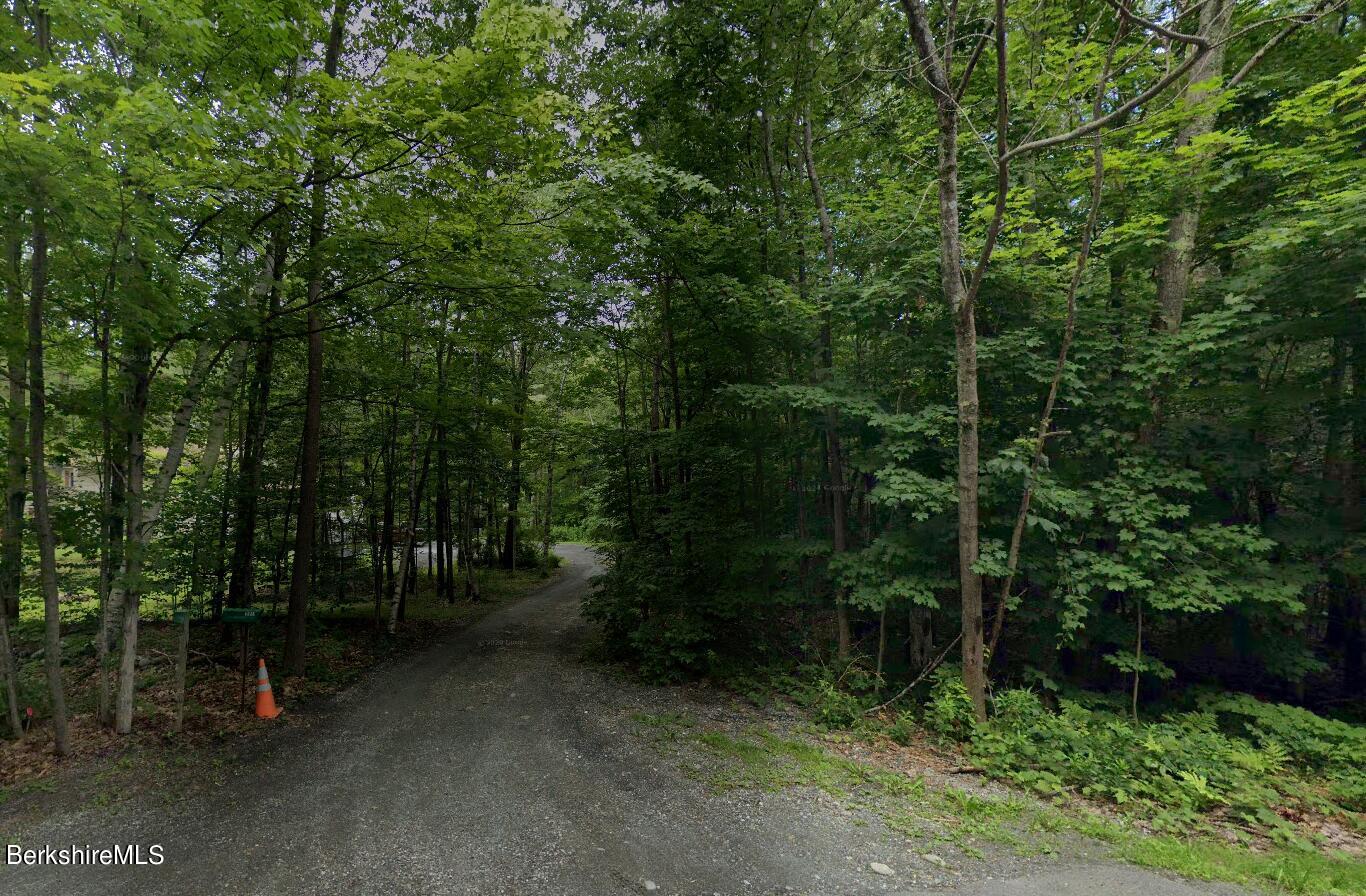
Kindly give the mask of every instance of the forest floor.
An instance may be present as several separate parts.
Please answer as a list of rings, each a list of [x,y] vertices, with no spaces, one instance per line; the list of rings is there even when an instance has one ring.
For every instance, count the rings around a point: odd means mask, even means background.
[[[434,595],[431,580],[418,575],[418,593],[408,599],[407,621],[394,636],[376,637],[372,601],[317,601],[310,618],[306,677],[284,676],[281,664],[285,626],[282,612],[263,612],[261,622],[251,627],[245,712],[240,644],[235,629],[225,641],[220,625],[196,622],[191,629],[184,725],[175,733],[174,656],[178,649],[179,627],[171,623],[172,599],[162,596],[144,598],[138,656],[138,693],[133,735],[120,737],[96,722],[97,684],[93,640],[98,609],[95,600],[70,596],[62,602],[64,671],[72,750],[64,760],[53,756],[51,726],[40,723],[21,741],[0,740],[0,813],[42,814],[47,803],[76,799],[104,804],[152,784],[172,770],[223,760],[224,752],[249,747],[253,739],[275,727],[287,727],[306,717],[299,712],[317,706],[377,668],[437,642],[547,582],[547,573],[534,569],[514,571],[490,570],[480,572],[481,601],[448,603]],[[33,705],[40,721],[49,716],[42,658],[43,626],[40,606],[21,619],[14,639],[20,661],[21,705]],[[252,712],[257,656],[266,659],[276,701],[289,710],[274,722],[261,723]]]
[[[883,894],[934,891],[959,894],[1053,894],[1102,892],[1116,896],[1183,896],[1240,891],[1189,883],[1114,861],[1110,845],[1057,820],[1045,807],[928,767],[909,773],[841,755],[804,736],[798,716],[753,707],[713,689],[647,687],[584,660],[591,634],[577,606],[598,563],[582,547],[562,546],[568,569],[558,580],[407,659],[396,661],[232,756],[168,771],[160,783],[110,803],[46,804],[40,818],[20,810],[24,801],[0,808],[0,837],[28,848],[70,844],[163,846],[164,865],[120,868],[0,866],[0,884],[6,894],[215,893],[244,894],[628,894]]]

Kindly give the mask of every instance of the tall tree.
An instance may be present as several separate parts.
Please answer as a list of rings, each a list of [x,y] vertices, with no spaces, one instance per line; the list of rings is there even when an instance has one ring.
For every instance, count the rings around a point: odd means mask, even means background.
[[[300,676],[304,670],[306,624],[308,608],[308,573],[313,562],[319,468],[323,365],[323,326],[320,308],[324,274],[320,248],[326,225],[326,181],[328,162],[318,149],[310,172],[311,196],[308,237],[307,338],[307,381],[302,441],[302,460],[299,499],[290,587],[284,663],[289,672]],[[322,70],[328,79],[335,78],[346,24],[347,0],[337,0],[332,13]],[[318,109],[319,123],[326,114],[327,104]]]
[[[501,564],[505,569],[514,569],[516,564],[516,551],[520,527],[519,507],[523,488],[522,475],[522,446],[529,393],[529,349],[526,338],[518,339],[511,352],[514,365],[512,414],[510,428],[511,467],[508,482],[506,530],[504,537]]]
[[[31,279],[28,320],[29,458],[34,527],[39,547],[40,581],[44,603],[45,628],[44,661],[54,728],[54,752],[64,756],[69,748],[62,664],[62,645],[59,585],[57,578],[56,542],[51,514],[46,463],[47,387],[44,371],[44,310],[49,282],[49,236],[47,222],[46,174],[40,174],[34,183],[31,216]],[[31,15],[35,42],[40,58],[51,61],[51,18],[45,7],[33,5]]]
[[[16,226],[6,231],[5,273],[7,329],[6,352],[7,396],[6,491],[2,540],[0,544],[0,610],[10,622],[18,621],[23,555],[23,526],[27,492],[25,383],[27,346],[21,262],[22,239]]]

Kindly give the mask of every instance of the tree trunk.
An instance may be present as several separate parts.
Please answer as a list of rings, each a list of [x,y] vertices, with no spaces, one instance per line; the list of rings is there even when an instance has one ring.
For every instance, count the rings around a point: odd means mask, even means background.
[[[303,446],[302,441],[295,455],[289,476],[287,493],[283,514],[280,538],[273,538],[275,515],[273,505],[269,509],[265,527],[267,542],[275,541],[276,545],[275,557],[272,566],[271,599],[271,618],[278,618],[278,605],[286,548],[285,533],[289,531],[298,491],[298,481],[302,460]]]
[[[19,709],[17,689],[17,676],[9,630],[9,620],[4,614],[0,614],[0,678],[4,682],[8,724],[14,737],[18,738],[22,736],[23,732]]]
[[[516,569],[516,548],[519,525],[519,508],[522,485],[521,478],[521,451],[528,394],[528,349],[526,341],[522,340],[517,348],[516,393],[514,400],[511,439],[512,460],[507,504],[508,512],[502,559],[502,567],[509,570]]]
[[[20,276],[21,239],[16,229],[7,234],[6,270],[7,324],[6,356],[8,377],[6,418],[8,425],[6,446],[7,470],[5,513],[0,546],[0,614],[12,621],[18,621],[22,569],[23,529],[27,490],[25,387],[25,352],[24,299]]]
[[[8,721],[15,737],[22,735],[17,692],[17,674],[9,632],[10,622],[18,620],[22,571],[23,527],[27,490],[26,481],[28,474],[24,444],[27,438],[24,388],[26,361],[24,299],[21,281],[21,238],[17,227],[7,231],[6,254],[6,319],[9,336],[5,346],[8,378],[6,415],[8,424],[6,501],[4,511],[3,532],[0,536],[0,676],[4,679]]]
[[[108,671],[108,654],[111,647],[111,629],[113,614],[111,597],[115,570],[122,562],[120,547],[124,530],[123,499],[122,452],[116,448],[114,437],[114,416],[110,402],[110,377],[112,334],[112,303],[107,303],[100,315],[99,331],[100,365],[101,465],[100,489],[101,493],[100,546],[98,588],[98,626],[96,638],[97,717],[101,725],[113,726],[112,696]]]
[[[323,359],[323,344],[321,316],[311,307],[307,315],[308,337],[308,360],[305,417],[304,421],[301,470],[284,655],[284,667],[289,674],[302,675],[304,670],[306,628],[308,604],[308,577],[314,550],[313,537],[316,519],[318,479],[320,464],[321,386]],[[310,302],[315,301],[321,288],[320,280],[309,283]]]
[[[123,608],[123,643],[120,667],[118,701],[115,708],[115,730],[125,734],[130,731],[135,687],[139,603],[142,590],[140,580],[146,552],[151,536],[157,525],[172,483],[179,468],[203,381],[207,378],[212,362],[209,343],[201,343],[187,382],[185,393],[173,419],[165,456],[149,494],[144,496],[145,460],[144,433],[149,384],[150,348],[140,341],[128,364],[130,382],[129,445],[127,488],[129,499],[128,542],[125,548],[122,574],[112,589],[109,604]]]
[[[129,382],[127,386],[128,405],[127,412],[128,451],[126,479],[127,507],[127,539],[122,570],[111,591],[111,606],[122,609],[122,632],[117,691],[114,707],[114,727],[117,734],[128,734],[131,730],[135,691],[136,665],[142,570],[147,536],[152,522],[144,489],[146,460],[144,438],[150,374],[150,347],[142,337],[130,337],[131,344],[125,365]]]
[[[477,550],[475,528],[477,484],[479,469],[471,462],[467,462],[467,472],[462,509],[462,535],[461,556],[465,572],[465,598],[470,601],[482,600],[475,564]],[[480,351],[476,349],[472,352],[473,406],[475,410],[473,432],[473,443],[478,445],[484,422],[484,415],[480,412],[483,399],[483,370]]]
[[[658,434],[661,428],[661,417],[660,419],[662,362],[656,356],[651,365],[650,419],[651,443],[650,458],[652,487],[654,496],[658,498],[666,492],[666,485],[662,470],[658,448]]]
[[[450,357],[446,347],[445,335],[448,330],[448,304],[443,300],[441,316],[441,338],[438,343],[436,357],[438,398],[436,431],[437,449],[437,470],[435,522],[437,586],[436,594],[438,601],[443,599],[449,604],[454,604],[454,572],[451,562],[451,543],[452,537],[448,431],[446,425],[446,411],[447,369]]]
[[[626,508],[630,535],[633,540],[639,537],[639,527],[637,523],[635,511],[634,478],[626,405],[627,401],[629,365],[626,358],[625,334],[618,330],[616,342],[619,357],[614,359],[617,363],[617,407],[624,481],[626,493]]]
[[[1366,685],[1366,577],[1348,563],[1344,563],[1342,598],[1344,629],[1342,682],[1344,695],[1361,694]],[[1363,493],[1362,482],[1363,466],[1366,462],[1366,417],[1358,413],[1352,421],[1350,456],[1343,467],[1342,510],[1343,529],[1349,545],[1363,529]],[[1351,357],[1352,389],[1349,406],[1361,408],[1366,397],[1361,393],[1366,380],[1366,340],[1358,330],[1353,340]]]
[[[29,474],[25,461],[26,421],[25,417],[26,329],[20,268],[22,244],[17,223],[5,232],[5,327],[10,335],[5,342],[5,365],[9,377],[5,420],[8,424],[8,437],[5,443],[5,499],[3,528],[0,532],[0,679],[4,679],[6,715],[16,739],[24,734],[19,716],[19,674],[10,640],[10,622],[19,620],[19,593],[23,572],[23,508],[27,502],[27,478]]]
[[[957,375],[959,451],[958,487],[958,555],[961,603],[963,678],[979,722],[986,719],[985,696],[984,631],[981,578],[974,568],[979,555],[979,448],[978,419],[979,415],[976,332],[973,311],[970,307],[956,317],[955,328]]]
[[[979,410],[976,331],[973,294],[964,281],[959,213],[958,146],[959,121],[956,99],[945,75],[952,71],[950,58],[940,58],[922,0],[902,0],[913,40],[936,107],[939,126],[937,180],[940,215],[940,267],[942,292],[954,319],[958,432],[958,559],[960,588],[963,680],[978,720],[986,719],[983,615],[981,578],[974,568],[979,556]],[[1003,22],[997,28],[999,66],[1004,66]],[[973,281],[978,284],[994,235],[988,235],[988,247]],[[1005,133],[998,127],[997,150],[1003,154]],[[1004,181],[1005,163],[998,160],[998,178]],[[998,189],[998,210],[1005,197],[1000,185]],[[953,44],[946,39],[946,57]],[[1003,3],[998,0],[998,18]]]
[[[323,349],[322,317],[318,307],[321,298],[323,272],[319,249],[325,231],[326,211],[326,190],[322,169],[331,162],[317,157],[312,167],[309,242],[309,277],[307,289],[307,377],[300,486],[283,664],[289,674],[302,675],[304,670],[306,630],[309,590],[308,574],[313,560],[320,460],[320,437]],[[324,60],[324,72],[330,78],[335,78],[345,22],[347,0],[337,0],[334,6]]]
[[[435,532],[436,525],[435,518],[434,502],[431,495],[425,495],[423,501],[426,508],[426,527],[423,533],[422,541],[426,555],[426,575],[430,580],[434,575]]]
[[[238,386],[245,373],[248,345],[244,340],[234,343],[226,375],[212,414],[196,474],[195,488],[201,491],[207,487],[222,450],[227,431],[227,424]]]
[[[284,229],[279,228],[266,255],[262,288],[268,289],[270,298],[257,347],[241,447],[234,515],[236,523],[227,597],[228,607],[248,607],[255,600],[255,544],[267,418],[274,358],[274,341],[268,320],[278,310],[286,250]]]
[[[557,406],[556,413],[556,428],[551,432],[546,465],[546,488],[543,521],[542,556],[542,565],[544,569],[548,570],[553,527],[554,501],[554,467],[558,442],[559,410]],[[560,392],[563,392],[563,378],[562,376]]]
[[[446,600],[449,604],[454,602],[453,591],[449,589],[450,579],[447,552],[449,540],[448,522],[449,514],[448,506],[449,500],[448,467],[445,427],[438,425],[436,435],[438,445],[437,452],[437,476],[435,504],[435,534],[436,596],[438,600]],[[444,388],[444,383],[438,388]]]
[[[834,377],[832,312],[829,305],[831,298],[828,292],[833,283],[835,264],[832,224],[824,193],[814,159],[812,126],[808,109],[803,122],[803,158],[818,216],[827,272],[825,285],[827,290],[819,333],[823,381],[828,384]],[[844,460],[839,433],[839,414],[837,408],[831,405],[825,408],[825,431],[828,484],[830,494],[832,553],[837,556],[847,552],[847,501]],[[842,660],[848,658],[851,648],[851,637],[846,588],[837,585],[835,604],[837,631],[837,655]]]
[[[375,512],[377,468],[380,456],[384,452],[383,443],[373,459],[368,444],[361,455],[362,467],[362,477],[365,488],[364,505],[367,545],[369,551],[372,597],[374,604],[373,623],[375,631],[379,630],[381,608],[380,603],[382,592],[382,575],[379,551],[380,545],[379,515]],[[367,401],[361,400],[362,420],[367,423],[369,418]]]
[[[1160,332],[1175,333],[1180,330],[1194,265],[1195,238],[1199,227],[1204,190],[1199,184],[1204,165],[1200,163],[1189,175],[1194,186],[1181,193],[1180,208],[1169,224],[1165,247],[1157,268],[1157,311],[1155,326]],[[1197,60],[1189,72],[1183,102],[1195,111],[1178,133],[1173,152],[1178,153],[1213,130],[1217,113],[1211,101],[1221,88],[1216,82],[1223,77],[1224,44],[1228,34],[1234,4],[1233,0],[1207,0],[1200,7],[1200,34],[1212,44],[1210,50]]]
[[[229,419],[238,387],[245,373],[248,346],[245,341],[238,341],[233,346],[231,359],[213,411],[196,473],[194,494],[205,495],[223,448],[227,433]],[[204,564],[198,559],[198,550],[204,536],[200,516],[196,514],[193,531],[196,552],[191,572],[191,582],[187,603],[201,593]],[[228,483],[224,480],[225,490]]]
[[[234,483],[233,468],[234,451],[231,444],[226,451],[224,485],[220,503],[220,511],[219,528],[216,546],[215,581],[210,610],[211,619],[215,622],[221,621],[225,597],[225,587],[227,576],[227,537],[229,526],[229,505]]]
[[[40,187],[36,192],[32,218],[32,283],[30,294],[28,325],[29,411],[29,455],[34,526],[39,546],[40,574],[45,616],[45,648],[44,663],[50,696],[54,731],[54,750],[60,757],[68,752],[68,733],[63,681],[60,609],[56,562],[56,546],[50,511],[45,454],[46,416],[46,399],[44,372],[43,313],[47,283],[48,245],[43,192]]]
[[[402,611],[402,598],[415,554],[415,537],[420,495],[425,483],[434,435],[434,430],[429,431],[419,474],[417,467],[417,453],[420,436],[420,421],[415,416],[410,451],[410,485],[406,525],[404,529],[405,542],[398,575],[400,586],[399,599],[391,601],[388,634],[395,634]]]
[[[391,604],[394,600],[394,567],[393,554],[395,543],[395,522],[396,456],[398,436],[398,421],[396,404],[391,404],[389,411],[388,439],[383,451],[384,473],[380,543],[380,560],[383,565],[383,583],[382,600]],[[378,627],[381,608],[381,595],[376,596],[376,624]]]
[[[3,531],[0,535],[0,677],[3,681],[7,721],[14,738],[22,738],[23,730],[19,707],[17,672],[10,635],[10,622],[18,620],[22,565],[23,519],[26,500],[26,459],[24,443],[27,437],[24,402],[25,354],[24,298],[20,278],[21,240],[17,228],[7,232],[6,253],[6,318],[9,337],[5,346],[8,380],[6,417],[8,425],[6,498],[4,512]]]
[[[479,601],[481,597],[474,561],[474,542],[475,538],[473,525],[474,507],[474,477],[472,471],[466,482],[466,489],[461,516],[462,522],[462,540],[460,548],[460,557],[465,575],[465,597],[467,601]]]
[[[443,425],[438,434],[442,448],[441,457],[441,481],[440,485],[441,521],[444,543],[443,551],[445,575],[443,587],[446,601],[450,604],[455,604],[456,548],[455,544],[457,540],[454,513],[454,500],[450,482],[449,443],[449,430]]]
[[[907,657],[910,670],[923,670],[932,660],[934,646],[932,616],[930,608],[917,604],[911,604],[908,615],[909,631]]]
[[[681,383],[675,345],[670,281],[667,277],[663,279],[661,290],[662,312],[662,332],[669,375],[671,400],[673,415],[673,428],[676,433],[681,432],[683,420],[683,412],[681,394]],[[678,480],[680,487],[686,484],[687,474],[685,462],[680,455],[678,466]]]

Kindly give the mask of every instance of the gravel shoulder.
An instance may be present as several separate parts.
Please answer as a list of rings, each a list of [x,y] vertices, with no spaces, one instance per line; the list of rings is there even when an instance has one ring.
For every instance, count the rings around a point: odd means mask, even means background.
[[[874,808],[816,787],[716,787],[726,759],[687,738],[661,747],[655,718],[679,718],[706,730],[741,733],[765,722],[755,711],[714,695],[632,684],[579,660],[590,632],[578,614],[578,601],[599,568],[590,551],[561,545],[568,572],[529,598],[494,613],[452,639],[379,672],[334,700],[311,722],[266,736],[241,764],[209,770],[178,800],[151,793],[116,806],[60,812],[16,834],[22,846],[160,844],[166,857],[162,865],[135,867],[0,867],[0,891],[9,894],[482,894],[775,894],[887,894],[931,891],[988,896],[1085,893],[1181,896],[1232,891],[1188,883],[1104,861],[1104,849],[1079,841],[1036,855],[990,843],[955,845],[936,841],[934,832],[898,829]]]

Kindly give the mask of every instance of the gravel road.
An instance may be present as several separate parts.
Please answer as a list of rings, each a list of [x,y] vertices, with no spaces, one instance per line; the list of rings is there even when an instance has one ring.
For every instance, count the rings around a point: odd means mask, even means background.
[[[934,892],[988,896],[1061,896],[1070,892],[1114,896],[1197,896],[1210,890],[1088,857],[1084,851],[1035,860],[991,855],[969,867],[946,869],[921,860],[925,848],[887,830],[878,819],[810,789],[714,792],[639,735],[633,715],[679,710],[680,691],[632,685],[579,661],[587,631],[577,605],[598,565],[588,550],[561,545],[569,571],[536,594],[490,615],[451,640],[387,668],[333,701],[315,720],[265,737],[254,757],[175,803],[150,795],[114,811],[92,808],[47,819],[23,833],[21,846],[161,844],[165,859],[160,866],[109,868],[0,866],[0,892],[8,896],[206,894],[401,896],[408,894],[559,894],[587,896],[656,892],[663,894],[886,894]]]

